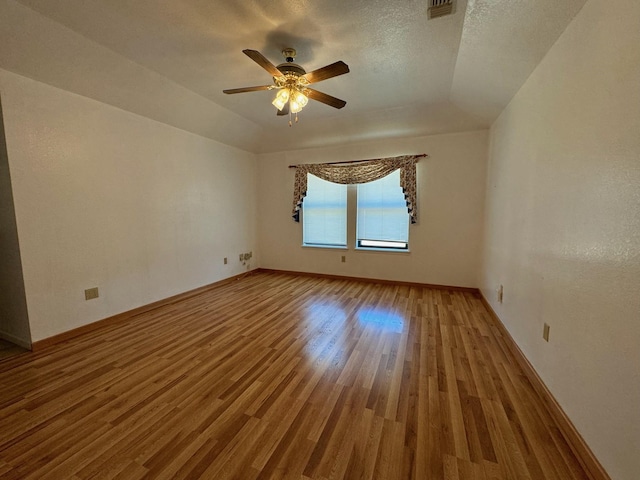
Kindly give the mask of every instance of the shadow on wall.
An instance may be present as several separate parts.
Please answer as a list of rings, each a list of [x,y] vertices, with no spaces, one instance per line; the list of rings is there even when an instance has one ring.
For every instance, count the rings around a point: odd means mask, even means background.
[[[0,337],[24,348],[31,348],[31,339],[19,244],[7,150],[1,100],[0,102]]]

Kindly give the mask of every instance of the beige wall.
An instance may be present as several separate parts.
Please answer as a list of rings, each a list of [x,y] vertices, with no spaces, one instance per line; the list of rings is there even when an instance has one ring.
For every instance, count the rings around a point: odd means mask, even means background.
[[[0,69],[0,84],[10,167],[32,338],[36,341],[115,314],[243,272],[247,268],[238,262],[238,253],[254,251],[253,268],[258,260],[256,237],[256,159],[254,155],[78,95],[67,92]],[[98,286],[101,298],[84,301],[84,289]],[[229,257],[229,265],[223,265],[223,257]]]
[[[486,168],[487,131],[380,141],[341,147],[315,149],[260,155],[258,161],[259,179],[259,234],[261,250],[261,266],[265,268],[458,286],[477,287]],[[421,159],[417,167],[418,185],[419,223],[410,227],[410,253],[366,252],[354,250],[354,229],[349,232],[349,250],[340,250],[302,247],[302,226],[291,219],[294,170],[287,168],[289,164],[373,158],[427,152],[430,158]],[[342,255],[346,255],[346,264],[340,261]]]
[[[640,2],[629,0],[617,2],[615,9],[605,2],[590,0],[572,22],[492,128],[486,207],[484,263],[481,288],[503,322],[613,479],[634,480],[640,477],[640,276]],[[495,288],[504,284],[504,304],[495,302]],[[551,325],[549,344],[542,340],[543,322]]]

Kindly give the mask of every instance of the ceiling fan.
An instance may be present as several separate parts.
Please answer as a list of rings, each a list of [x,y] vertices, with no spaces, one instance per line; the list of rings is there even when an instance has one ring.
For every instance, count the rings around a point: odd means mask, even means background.
[[[231,94],[267,90],[279,90],[272,103],[277,109],[277,116],[290,115],[289,125],[292,125],[291,114],[295,114],[295,121],[298,122],[297,115],[308,102],[309,98],[320,102],[338,109],[342,108],[346,105],[346,101],[340,99],[308,87],[310,85],[337,76],[348,73],[350,68],[342,60],[308,73],[300,65],[293,63],[296,55],[296,50],[292,48],[286,48],[281,51],[287,62],[275,66],[258,51],[248,49],[242,50],[245,54],[269,73],[273,78],[274,84],[223,90],[224,94]]]

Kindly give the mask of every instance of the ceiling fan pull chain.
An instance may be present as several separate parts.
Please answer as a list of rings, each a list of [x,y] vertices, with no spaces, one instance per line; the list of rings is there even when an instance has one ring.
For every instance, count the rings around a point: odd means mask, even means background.
[[[291,106],[289,109],[289,126],[292,127],[292,119]]]

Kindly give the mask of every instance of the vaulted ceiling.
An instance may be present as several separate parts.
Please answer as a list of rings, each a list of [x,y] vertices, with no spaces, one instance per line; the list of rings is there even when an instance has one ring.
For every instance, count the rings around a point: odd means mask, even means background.
[[[587,0],[456,0],[453,15],[429,20],[427,16],[428,0],[275,0],[271,1],[199,0],[0,0],[0,67],[255,153],[358,142],[373,138],[403,137],[487,128],[507,104]],[[245,48],[258,50],[276,65],[283,61],[281,50],[287,46],[297,49],[296,62],[309,71],[343,59],[352,72],[317,84],[313,87],[348,102],[341,111],[311,100],[294,126],[288,127],[288,117],[277,117],[271,102],[274,92],[264,91],[232,95],[223,94],[222,89],[269,84],[270,75],[242,53]]]

